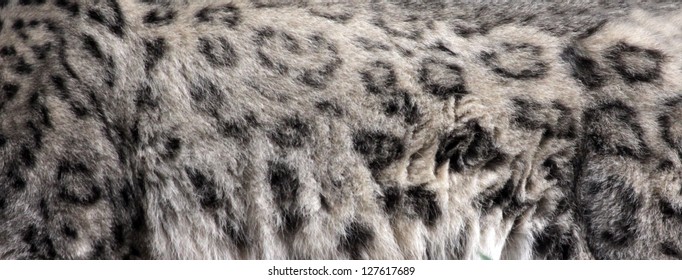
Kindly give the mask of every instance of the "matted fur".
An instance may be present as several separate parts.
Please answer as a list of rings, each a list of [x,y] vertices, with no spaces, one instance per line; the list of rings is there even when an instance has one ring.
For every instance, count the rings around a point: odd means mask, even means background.
[[[253,259],[467,259],[483,257],[520,259],[659,259],[682,258],[682,122],[682,15],[678,1],[571,1],[567,3],[512,1],[308,1],[0,0],[0,259],[64,258]]]

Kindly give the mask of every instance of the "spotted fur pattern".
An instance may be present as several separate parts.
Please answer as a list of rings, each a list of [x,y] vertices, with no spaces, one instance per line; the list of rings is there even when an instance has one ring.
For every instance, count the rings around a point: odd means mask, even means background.
[[[333,1],[228,0],[210,1],[154,0],[0,0],[0,258],[7,259],[466,259],[486,257],[514,259],[681,259],[682,251],[682,14],[678,1],[573,1],[566,3],[514,1]]]

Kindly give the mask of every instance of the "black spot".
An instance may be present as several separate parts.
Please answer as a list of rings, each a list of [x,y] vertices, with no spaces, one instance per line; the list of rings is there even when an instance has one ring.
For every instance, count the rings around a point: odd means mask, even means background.
[[[64,78],[58,75],[54,75],[50,77],[52,81],[55,86],[56,89],[63,93],[66,93],[67,91],[66,80],[65,82]]]
[[[163,11],[161,11],[158,9],[153,9],[146,14],[143,18],[143,23],[153,25],[167,25],[172,23],[176,15],[176,11],[171,9]]]
[[[547,138],[555,138],[570,139],[576,137],[576,121],[572,115],[572,111],[564,105],[554,102],[551,107],[542,104],[525,98],[512,98],[515,110],[512,116],[512,123],[518,127],[528,130],[543,130],[543,141]]]
[[[38,259],[57,259],[57,254],[54,245],[48,234],[43,230],[39,229],[34,225],[30,225],[22,232],[22,241],[29,245],[29,253],[31,254],[31,258]]]
[[[568,233],[567,231],[556,224],[551,224],[543,229],[535,238],[533,245],[533,252],[534,258],[538,259],[542,258],[543,259],[566,260],[571,258],[575,250],[575,242]]]
[[[92,205],[101,199],[102,195],[102,188],[97,184],[91,181],[92,172],[83,162],[61,161],[58,166],[57,171],[57,176],[60,187],[59,190],[59,197],[64,200],[70,203],[85,206]]]
[[[297,117],[290,117],[283,120],[277,127],[274,132],[270,134],[270,138],[278,145],[283,148],[295,148],[302,147],[310,136],[312,132],[310,125],[306,123],[301,119]]]
[[[322,210],[323,209],[328,212],[331,210],[331,207],[327,199],[324,195],[320,194],[319,197]],[[0,209],[2,208],[1,206]]]
[[[331,101],[322,101],[317,103],[316,103],[315,107],[321,111],[330,113],[334,116],[342,116],[344,112],[342,108],[336,103]]]
[[[587,110],[583,116],[585,132],[585,142],[586,148],[590,151],[600,155],[608,155],[623,156],[638,159],[643,159],[649,156],[650,152],[643,139],[644,132],[637,121],[638,116],[636,111],[632,108],[619,101],[613,101]]]
[[[229,27],[233,27],[237,25],[241,20],[241,13],[240,9],[235,6],[231,4],[227,4],[222,6],[214,7],[207,7],[203,8],[197,12],[195,16],[199,22],[205,23],[208,22],[220,22],[225,24]]]
[[[419,81],[423,86],[426,91],[443,100],[454,98],[458,100],[468,93],[463,76],[463,69],[458,65],[454,64],[442,63],[428,59],[423,62],[419,71]]]
[[[674,243],[670,241],[665,241],[667,242],[662,242],[660,245],[660,250],[664,255],[677,259],[682,259],[682,250],[679,249]]]
[[[259,126],[258,122],[253,114],[248,114],[241,120],[229,120],[221,122],[218,129],[221,134],[227,137],[231,137],[237,139],[243,143],[247,143],[251,140],[250,133],[250,128]]]
[[[539,59],[541,52],[541,48],[537,46],[526,44],[510,44],[506,43],[502,45],[503,51],[502,56],[495,51],[489,52],[485,51],[481,53],[481,58],[486,66],[487,66],[495,73],[503,77],[522,80],[531,79],[535,79],[544,77],[549,68],[547,64]],[[523,64],[520,66],[514,66],[508,65],[507,60]]]
[[[343,250],[347,251],[350,255],[351,259],[360,259],[362,251],[367,250],[374,238],[374,233],[369,226],[359,222],[353,221],[346,227],[344,233],[340,239],[340,246]]]
[[[434,191],[428,190],[422,185],[414,186],[409,188],[406,192],[407,197],[414,211],[423,221],[426,225],[430,226],[434,226],[436,222],[442,215],[442,211],[438,204],[436,199],[437,195]]]
[[[646,49],[620,42],[607,50],[605,57],[611,61],[615,70],[628,82],[632,83],[637,82],[651,82],[661,77],[661,68],[664,58],[663,54],[659,50]]]
[[[64,225],[62,228],[62,232],[63,232],[65,236],[71,239],[77,239],[78,237],[78,232],[76,229],[69,225]]]
[[[658,119],[658,123],[660,127],[663,140],[667,143],[669,147],[677,152],[678,156],[682,159],[682,135],[680,134],[679,123],[677,120],[682,114],[682,96],[678,96],[669,101],[664,104],[663,114],[660,115]]]
[[[7,139],[5,135],[4,134],[0,134],[0,148],[4,147],[7,143]]]
[[[656,168],[657,170],[662,171],[673,171],[675,170],[675,166],[673,162],[671,160],[667,159],[664,159],[660,161]]]
[[[50,217],[50,212],[45,199],[43,198],[41,198],[41,200],[39,204],[39,208],[41,216],[43,219],[43,221],[48,221]]]
[[[222,101],[223,94],[211,80],[201,78],[199,81],[192,83],[189,92],[192,99],[198,102],[208,101],[206,105],[213,106],[219,105]]]
[[[27,63],[23,57],[20,57],[17,62],[15,68],[14,68],[16,73],[20,75],[27,75],[33,72],[33,67],[31,64]]]
[[[144,43],[147,56],[145,58],[145,70],[148,74],[155,67],[158,62],[164,55],[167,50],[167,45],[165,39],[161,37],[152,40],[148,40]]]
[[[25,179],[21,176],[17,163],[12,163],[16,165],[14,165],[10,167],[7,171],[6,176],[9,187],[10,186],[17,190],[21,190],[25,188],[26,187],[26,183]]]
[[[155,95],[153,94],[152,89],[148,84],[146,84],[136,91],[136,106],[139,108],[156,108],[159,106],[159,102]]]
[[[237,60],[237,56],[235,51],[233,47],[226,38],[221,37],[216,40],[212,40],[206,37],[199,38],[198,49],[201,54],[203,54],[207,61],[214,66],[223,67],[232,67],[236,65]]]
[[[295,169],[286,163],[278,161],[273,161],[269,163],[269,168],[268,172],[269,176],[269,181],[273,191],[275,200],[279,205],[292,202],[296,200],[298,195],[298,191],[301,186]]]
[[[82,42],[85,50],[91,55],[96,58],[102,60],[104,59],[104,56],[100,48],[98,43],[92,36],[88,35],[84,35],[82,38]]]
[[[341,59],[335,57],[332,61],[318,68],[312,69],[307,69],[298,77],[300,81],[309,86],[317,89],[321,89],[325,88],[327,83],[329,79],[336,71],[341,63]]]
[[[442,165],[445,161],[449,159],[449,166],[451,171],[460,172],[474,167],[483,166],[487,163],[495,161],[497,165],[503,162],[496,162],[496,159],[504,160],[504,158],[496,146],[493,136],[489,131],[485,130],[475,121],[470,121],[461,129],[455,130],[441,137],[440,143],[436,155],[436,168]]]
[[[82,104],[78,103],[80,102],[72,101],[74,102],[70,102],[70,106],[71,110],[77,118],[82,118],[88,115],[89,114],[89,110]]]
[[[682,207],[673,205],[672,203],[666,200],[662,199],[659,202],[659,208],[661,212],[666,219],[678,219],[681,223],[682,221]]]
[[[353,17],[352,13],[348,11],[334,11],[327,9],[322,9],[324,8],[316,9],[314,8],[309,11],[312,15],[328,19],[337,22],[341,23],[345,23]]]
[[[5,57],[14,56],[18,53],[17,52],[14,46],[4,46],[0,48],[0,56]]]
[[[16,95],[20,88],[20,86],[16,84],[12,83],[6,83],[2,85],[2,91],[4,95],[7,99],[11,99]]]
[[[72,17],[78,15],[80,9],[77,1],[72,2],[67,0],[56,0],[55,3],[56,6],[67,11],[71,13]]]
[[[33,121],[29,121],[28,123],[28,127],[33,134],[33,138],[34,144],[36,150],[41,148],[42,146],[43,132],[43,130],[38,128],[38,127]]]
[[[370,169],[374,172],[379,171],[391,165],[391,163],[400,158],[404,155],[405,149],[403,142],[400,138],[381,132],[362,130],[363,131],[356,132],[353,137],[354,150],[363,155]]]
[[[459,55],[446,46],[445,45],[443,42],[439,41],[434,47],[434,49],[438,50],[451,56],[457,56]]]
[[[514,124],[522,128],[530,130],[551,129],[546,121],[547,117],[546,112],[542,112],[544,108],[542,104],[536,102],[531,100],[520,98],[513,98],[512,100],[516,109],[513,114],[513,118],[512,120]]]
[[[637,214],[642,206],[642,202],[639,196],[635,192],[632,186],[616,175],[613,175],[601,180],[589,180],[584,184],[582,192],[584,193],[583,201],[584,213],[587,220],[588,238],[588,242],[592,247],[596,244],[609,244],[614,247],[621,248],[633,242],[637,235]],[[599,250],[593,249],[596,258],[608,258],[607,253]]]
[[[9,3],[10,0],[0,0],[0,8],[2,8],[6,7]],[[0,26],[1,28],[1,24]]]
[[[24,28],[25,27],[25,23],[23,19],[16,19],[13,24],[12,27],[14,30],[20,30]]]
[[[115,0],[100,1],[105,3],[103,4],[108,5],[104,11],[99,9],[91,9],[87,11],[87,16],[92,20],[98,23],[103,25],[108,28],[110,32],[114,33],[117,37],[123,37],[124,33],[124,28],[126,24],[123,15],[123,13],[117,1]]]
[[[295,233],[303,223],[303,217],[295,211],[299,189],[301,188],[301,184],[296,169],[285,163],[280,161],[271,161],[269,164],[268,174],[269,180],[273,194],[274,200],[282,212],[284,225],[283,231],[288,234]]]
[[[21,5],[41,5],[45,3],[47,1],[45,0],[19,0],[18,4],[19,3]]]
[[[573,77],[579,81],[589,89],[591,90],[602,86],[604,81],[604,76],[599,71],[598,64],[583,51],[583,50],[576,46],[571,45],[571,46],[566,47],[560,55],[562,60],[570,65]]]
[[[186,166],[185,170],[191,182],[194,187],[196,192],[199,197],[199,201],[201,205],[204,209],[215,209],[221,205],[221,200],[217,192],[219,188],[212,178],[208,178],[205,174],[196,169],[187,167]]]
[[[370,70],[360,73],[362,81],[364,85],[366,90],[370,93],[375,94],[387,94],[395,88],[396,82],[396,74],[393,66],[387,63],[381,61],[377,61],[372,64]]]
[[[21,150],[20,151],[20,157],[21,161],[25,166],[30,167],[34,167],[35,165],[35,160],[36,162],[35,156],[31,150],[26,146],[22,146]]]
[[[40,45],[34,45],[30,47],[36,58],[36,59],[40,60],[44,60],[47,56],[49,52],[52,48],[52,44],[50,42]]]
[[[170,159],[174,159],[179,155],[182,144],[181,140],[178,138],[172,137],[174,138],[169,138],[165,143],[165,157]]]
[[[383,203],[384,203],[383,207],[386,212],[390,214],[395,213],[399,208],[402,203],[403,198],[403,194],[401,190],[397,187],[393,186],[388,186],[383,189]]]

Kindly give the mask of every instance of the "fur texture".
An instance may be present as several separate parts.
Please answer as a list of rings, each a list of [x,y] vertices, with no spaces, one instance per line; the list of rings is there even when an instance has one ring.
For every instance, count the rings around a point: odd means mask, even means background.
[[[467,259],[483,257],[515,259],[682,259],[682,121],[682,15],[678,1],[572,1],[568,3],[509,1],[337,1],[333,2],[121,0],[0,0],[0,259],[60,258],[257,259]]]

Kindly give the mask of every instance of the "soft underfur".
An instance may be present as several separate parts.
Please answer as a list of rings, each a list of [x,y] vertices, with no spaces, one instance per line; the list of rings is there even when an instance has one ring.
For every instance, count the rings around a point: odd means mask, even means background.
[[[679,1],[573,1],[569,2],[481,1],[255,1],[0,0],[0,259],[64,258],[253,259],[466,259],[483,257],[521,259],[682,259],[682,254],[682,18]]]

